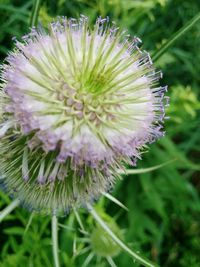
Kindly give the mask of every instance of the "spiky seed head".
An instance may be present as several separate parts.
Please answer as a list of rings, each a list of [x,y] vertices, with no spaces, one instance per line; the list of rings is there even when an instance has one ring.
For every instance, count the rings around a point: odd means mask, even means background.
[[[164,134],[161,130],[164,116],[163,100],[166,87],[160,87],[157,83],[162,74],[154,70],[149,54],[138,48],[139,39],[134,37],[131,41],[125,31],[121,31],[113,25],[109,25],[108,19],[99,18],[91,31],[88,26],[88,17],[82,16],[78,19],[59,18],[54,22],[50,24],[48,30],[33,28],[29,34],[22,37],[22,41],[15,41],[15,49],[8,56],[5,63],[1,67],[1,78],[0,117],[1,121],[0,136],[0,168],[3,186],[15,197],[19,198],[29,208],[49,213],[67,211],[74,205],[79,205],[99,197],[102,192],[109,190],[112,186],[116,177],[117,170],[123,168],[124,164],[134,164],[145,144],[152,142]]]

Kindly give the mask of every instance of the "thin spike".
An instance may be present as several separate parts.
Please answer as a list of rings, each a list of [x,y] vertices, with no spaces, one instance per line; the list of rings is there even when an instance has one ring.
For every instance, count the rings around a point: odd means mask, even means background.
[[[108,193],[102,192],[103,195],[110,200],[119,206],[127,211],[129,211],[128,208],[117,199],[113,196]]]
[[[132,257],[144,266],[147,267],[158,267],[157,265],[151,262],[147,259],[137,253],[133,251],[117,237],[98,214],[92,206],[91,204],[87,204],[88,210],[95,220],[105,231],[116,243],[117,244],[126,252]]]
[[[4,218],[12,212],[15,208],[19,206],[20,202],[17,198],[16,200],[15,200],[8,205],[5,209],[0,212],[0,223],[2,222]]]
[[[86,267],[89,266],[90,263],[94,256],[94,253],[90,253],[84,262],[82,266],[82,267]]]
[[[80,226],[81,230],[85,232],[86,231],[83,224],[81,219],[75,207],[73,207],[73,210],[76,218]]]
[[[33,211],[30,216],[27,224],[25,229],[24,234],[25,235],[29,229],[32,222],[33,218],[35,214],[34,211]]]
[[[28,149],[25,147],[23,155],[22,166],[22,176],[25,181],[28,181],[29,177],[28,161]]]
[[[122,170],[124,171],[119,170],[118,173],[122,175],[137,174],[145,173],[153,171],[163,167],[167,165],[172,163],[177,160],[176,158],[174,159],[172,159],[164,163],[157,165],[147,168],[137,169],[130,169]]]
[[[117,267],[117,266],[113,260],[112,257],[108,257],[106,258],[111,267]]]

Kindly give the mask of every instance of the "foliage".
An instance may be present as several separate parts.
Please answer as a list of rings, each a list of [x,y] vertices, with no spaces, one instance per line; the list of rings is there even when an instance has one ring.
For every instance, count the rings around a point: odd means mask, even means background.
[[[115,204],[102,197],[97,207],[101,214],[107,212],[123,231],[124,238],[131,248],[139,251],[159,264],[164,267],[198,267],[200,260],[199,254],[200,248],[200,227],[199,223],[200,215],[200,203],[199,199],[200,185],[200,137],[200,103],[199,99],[200,75],[200,55],[199,51],[200,23],[198,23],[181,39],[161,57],[157,63],[157,67],[162,69],[164,76],[162,83],[169,85],[169,94],[172,102],[166,114],[171,117],[166,123],[166,136],[156,144],[150,146],[148,153],[143,153],[143,160],[138,163],[138,168],[143,168],[159,164],[175,158],[175,161],[155,171],[137,175],[129,175],[117,184],[113,193],[129,210],[128,212],[120,208]],[[39,22],[46,23],[59,14],[75,17],[81,13],[90,17],[93,22],[98,14],[103,17],[108,16],[123,28],[127,28],[132,34],[141,37],[144,43],[143,48],[153,52],[175,32],[198,12],[200,8],[198,1],[179,0],[175,1],[169,0],[107,0],[75,0],[71,1],[59,0],[47,0],[43,2],[39,17]],[[29,221],[30,213],[23,209],[17,209],[1,223],[0,234],[0,267],[35,266],[53,266],[52,259],[50,231],[50,219],[37,215],[33,216],[32,222]],[[87,233],[81,230],[74,213],[59,220],[61,225],[59,229],[61,266],[83,266],[85,260],[91,251],[90,247],[82,256],[88,240],[95,226],[91,216],[81,209],[79,216],[84,223],[83,227]],[[32,2],[28,0],[0,0],[0,56],[2,61],[7,52],[12,46],[11,40],[14,35],[18,38],[28,31]],[[139,266],[123,253],[113,259],[118,266]],[[95,256],[88,266],[105,267],[109,266],[106,260]],[[0,208],[3,209],[9,202],[8,196],[0,192]],[[110,225],[115,225],[111,221]]]

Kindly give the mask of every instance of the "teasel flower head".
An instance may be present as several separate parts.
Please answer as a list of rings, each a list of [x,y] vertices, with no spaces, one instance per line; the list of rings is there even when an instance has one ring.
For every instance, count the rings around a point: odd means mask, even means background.
[[[88,28],[88,17],[82,16],[78,19],[59,18],[50,24],[48,28],[32,28],[31,32],[19,41],[15,40],[15,48],[7,57],[1,68],[0,115],[0,165],[1,183],[12,196],[19,199],[28,208],[43,212],[57,214],[68,211],[74,205],[79,206],[96,199],[104,192],[111,189],[119,171],[127,164],[135,164],[145,146],[163,135],[162,124],[165,115],[164,110],[164,94],[167,88],[157,85],[162,73],[153,68],[151,59],[148,53],[137,48],[140,41],[136,36],[132,40],[126,31],[121,31],[113,24],[109,24],[108,18],[104,19],[98,18],[92,30]]]

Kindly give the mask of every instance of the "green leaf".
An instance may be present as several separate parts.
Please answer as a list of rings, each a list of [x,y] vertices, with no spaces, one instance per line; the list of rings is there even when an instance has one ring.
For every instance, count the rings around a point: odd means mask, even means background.
[[[22,236],[24,232],[24,228],[20,227],[14,227],[10,228],[4,229],[4,233],[14,235],[18,235]]]
[[[173,34],[171,38],[167,41],[152,55],[152,59],[154,62],[158,60],[175,42],[179,39],[188,31],[200,20],[200,13],[199,13],[194,17],[180,29],[174,34]]]

